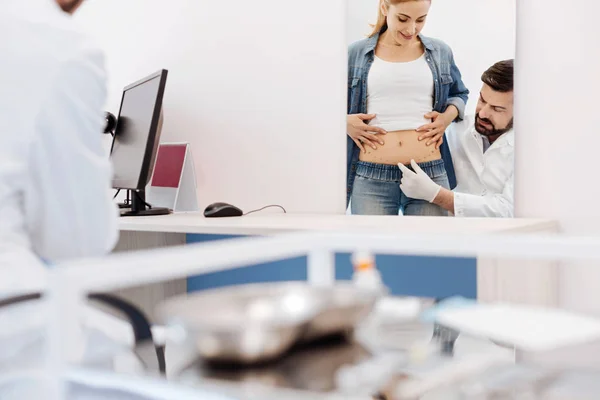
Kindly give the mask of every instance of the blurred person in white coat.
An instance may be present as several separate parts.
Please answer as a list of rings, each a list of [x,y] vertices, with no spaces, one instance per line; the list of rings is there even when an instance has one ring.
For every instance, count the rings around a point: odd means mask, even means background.
[[[50,315],[45,297],[7,306],[17,296],[45,290],[47,272],[56,264],[72,259],[103,256],[112,250],[118,238],[118,210],[111,197],[112,166],[102,144],[103,114],[107,91],[103,52],[80,31],[71,17],[83,0],[0,0],[0,158],[0,306],[0,379],[0,400],[45,399],[50,396],[41,380],[47,348],[46,335]],[[130,353],[134,335],[130,325],[98,310],[86,307],[79,325],[85,328],[86,346],[82,349],[72,343],[63,344],[81,350],[81,359],[103,368],[68,374],[68,399],[187,399],[226,400],[226,397],[202,391],[174,387],[158,380],[136,379],[130,373],[141,372],[139,361]],[[111,370],[129,373],[125,375],[112,374]]]
[[[403,165],[398,166],[402,170],[401,189],[409,197],[423,199],[437,205],[451,212],[457,217],[514,217],[514,145],[513,114],[514,60],[505,60],[496,63],[483,73],[482,78],[483,83],[474,117],[468,117],[450,127],[447,136],[457,180],[457,185],[453,191],[441,187],[434,182],[412,161],[411,168]]]
[[[118,211],[110,196],[112,172],[110,162],[102,145],[103,111],[107,93],[103,53],[78,31],[69,14],[77,9],[82,0],[3,0],[0,18],[0,84],[2,92],[0,107],[0,267],[15,266],[20,268],[43,269],[44,265],[74,258],[104,255],[112,250],[118,237],[117,221]],[[14,282],[4,290],[18,290],[19,282]]]
[[[119,211],[110,196],[112,168],[102,143],[103,111],[107,93],[103,53],[76,26],[70,15],[80,6],[82,0],[0,0],[0,127],[0,300],[44,290],[46,274],[51,265],[71,259],[102,256],[110,252],[118,239],[117,219]],[[43,357],[45,327],[49,318],[43,296],[42,299],[0,308],[0,369],[34,365]],[[106,315],[107,319],[95,323],[101,325],[117,320]],[[95,320],[86,313],[86,321]]]

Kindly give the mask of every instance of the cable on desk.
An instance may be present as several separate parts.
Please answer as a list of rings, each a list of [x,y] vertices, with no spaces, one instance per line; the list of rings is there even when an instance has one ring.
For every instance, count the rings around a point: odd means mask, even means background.
[[[130,197],[130,192],[128,189],[126,192],[126,197],[123,202],[119,205],[125,207],[129,206],[131,202]],[[113,201],[118,196],[121,190],[122,189],[117,189],[117,190],[114,196],[113,197]]]
[[[253,213],[258,212],[271,207],[277,207],[283,210],[284,213],[288,213],[287,212],[284,207],[283,207],[279,205],[268,205],[259,209],[253,210],[245,213],[244,216]]]

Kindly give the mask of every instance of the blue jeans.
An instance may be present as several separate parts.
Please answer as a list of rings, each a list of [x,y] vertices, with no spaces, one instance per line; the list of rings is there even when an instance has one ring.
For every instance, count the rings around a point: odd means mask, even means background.
[[[447,216],[448,212],[440,207],[423,200],[409,198],[401,191],[399,186],[402,175],[401,169],[394,165],[379,164],[359,161],[356,165],[356,174],[351,197],[351,213],[359,215],[398,215],[401,210],[403,215],[424,216]],[[449,189],[449,180],[442,159],[420,163],[418,164],[431,179],[444,188]]]

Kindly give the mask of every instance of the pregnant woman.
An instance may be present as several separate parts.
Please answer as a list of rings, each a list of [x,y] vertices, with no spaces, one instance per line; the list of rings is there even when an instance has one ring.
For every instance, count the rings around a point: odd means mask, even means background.
[[[455,120],[462,119],[469,92],[462,81],[460,72],[455,64],[451,49],[444,42],[421,35],[432,0],[380,0],[378,19],[370,36],[349,46],[348,63],[348,114],[347,118],[348,150],[347,192],[352,214],[375,215],[417,215],[446,216],[447,212],[438,206],[423,200],[412,199],[404,195],[399,188],[401,174],[398,163],[409,165],[412,159],[437,183],[446,189],[456,186],[449,148],[443,139],[446,128]]]

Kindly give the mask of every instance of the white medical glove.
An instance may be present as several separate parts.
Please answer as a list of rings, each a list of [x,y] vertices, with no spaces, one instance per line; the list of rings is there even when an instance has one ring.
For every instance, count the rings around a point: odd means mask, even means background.
[[[414,160],[411,160],[411,165],[414,171],[414,172],[404,165],[399,163],[398,165],[403,175],[401,181],[400,187],[403,193],[410,198],[426,200],[431,203],[437,196],[441,188],[441,186],[435,183],[418,165]]]

